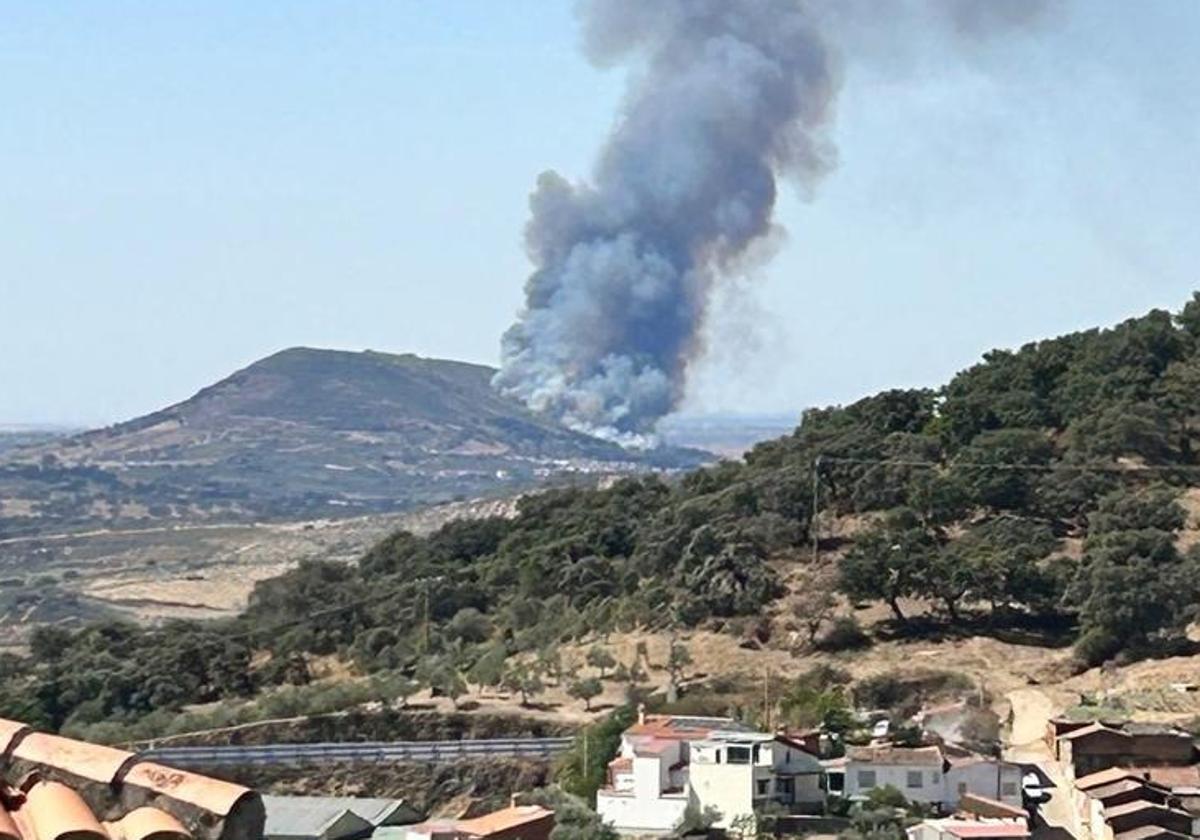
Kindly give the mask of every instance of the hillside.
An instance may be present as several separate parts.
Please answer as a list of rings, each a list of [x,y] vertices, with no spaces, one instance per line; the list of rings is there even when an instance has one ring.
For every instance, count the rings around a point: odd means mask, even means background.
[[[396,510],[484,495],[510,494],[557,476],[629,472],[653,466],[693,465],[704,459],[699,453],[675,449],[639,454],[569,430],[498,395],[490,386],[493,368],[408,355],[342,352],[296,348],[263,359],[170,408],[108,428],[18,449],[0,463],[0,535],[12,536],[75,528],[144,526],[153,522],[242,521],[335,517]]]
[[[1177,315],[1157,311],[1118,325],[991,353],[940,389],[889,391],[846,406],[809,411],[793,434],[756,446],[744,461],[700,469],[670,483],[656,476],[630,477],[604,489],[561,488],[521,498],[515,517],[451,522],[425,537],[396,531],[353,564],[310,562],[256,585],[246,612],[230,622],[41,632],[8,686],[13,702],[32,696],[24,680],[51,680],[54,690],[40,700],[48,724],[78,727],[113,720],[143,732],[166,724],[184,703],[240,703],[236,716],[268,716],[279,702],[327,707],[328,687],[304,685],[321,672],[375,675],[343,697],[394,699],[424,688],[461,698],[468,683],[536,695],[559,677],[565,657],[598,646],[619,654],[618,681],[634,694],[646,683],[647,659],[623,639],[654,639],[656,668],[668,670],[670,633],[705,641],[695,655],[716,683],[763,651],[786,684],[769,696],[813,695],[801,669],[831,656],[854,676],[910,666],[912,650],[962,671],[953,650],[994,651],[1000,659],[972,655],[971,671],[1011,692],[1023,679],[1062,680],[1111,658],[1120,664],[1173,654],[1194,665],[1196,650],[1186,633],[1200,599],[1200,464],[1200,294]],[[82,705],[99,644],[114,652],[104,674],[105,694]]]

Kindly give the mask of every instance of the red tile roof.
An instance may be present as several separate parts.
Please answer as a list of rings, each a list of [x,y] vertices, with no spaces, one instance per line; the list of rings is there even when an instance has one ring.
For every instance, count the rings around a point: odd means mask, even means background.
[[[1083,791],[1113,783],[1125,779],[1136,778],[1137,774],[1133,771],[1125,768],[1114,767],[1076,778],[1075,787]]]
[[[515,805],[472,819],[458,821],[457,827],[462,833],[476,837],[485,837],[520,827],[531,823],[553,818],[554,811],[534,805]]]
[[[9,785],[0,780],[0,840],[109,840],[182,840],[191,836],[204,840],[260,840],[265,819],[261,798],[248,788],[142,760],[135,753],[38,732],[18,722],[0,719],[0,762]]]
[[[955,823],[944,823],[943,827],[946,832],[961,838],[1021,838],[1030,836],[1030,832],[1026,825],[1018,823],[987,823],[968,821],[962,821],[961,824]]]
[[[737,728],[739,726],[733,719],[719,718],[706,718],[666,715],[646,715],[643,722],[637,723],[627,729],[624,734],[651,736],[655,738],[679,740],[703,740],[711,737],[714,732]]]
[[[943,765],[943,754],[937,746],[921,747],[902,747],[888,745],[869,747],[847,747],[846,756],[853,762],[884,765],[914,765],[939,766]]]
[[[1027,819],[1029,815],[1025,809],[988,797],[968,792],[960,795],[959,810],[984,817],[1013,818]]]
[[[1184,766],[1143,766],[1130,768],[1130,772],[1142,778],[1148,777],[1152,783],[1168,787],[1172,789],[1183,788],[1200,788],[1200,766],[1194,765],[1186,765]]]

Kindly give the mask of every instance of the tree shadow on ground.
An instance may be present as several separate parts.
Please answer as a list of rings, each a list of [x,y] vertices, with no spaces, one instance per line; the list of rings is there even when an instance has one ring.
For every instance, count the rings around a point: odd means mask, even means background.
[[[1041,615],[1012,610],[990,612],[972,611],[961,611],[954,619],[945,614],[931,613],[912,617],[903,622],[897,619],[888,619],[877,624],[871,629],[876,638],[894,641],[927,641],[936,642],[963,639],[978,636],[989,637],[1009,644],[1050,648],[1066,648],[1073,644],[1077,637],[1078,629],[1074,618],[1066,615]]]

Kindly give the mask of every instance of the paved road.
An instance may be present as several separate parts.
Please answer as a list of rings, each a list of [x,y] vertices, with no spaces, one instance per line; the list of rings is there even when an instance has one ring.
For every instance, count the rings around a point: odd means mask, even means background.
[[[526,757],[549,757],[568,749],[572,738],[527,738],[481,740],[286,744],[243,746],[191,746],[152,748],[139,753],[145,758],[181,768],[248,765],[315,764],[338,762],[389,763],[400,762],[441,762],[485,758]]]

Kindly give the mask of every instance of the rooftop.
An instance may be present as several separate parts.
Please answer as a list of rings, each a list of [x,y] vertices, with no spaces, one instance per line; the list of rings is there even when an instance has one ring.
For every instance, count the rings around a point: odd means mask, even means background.
[[[945,819],[928,821],[943,832],[962,838],[971,838],[975,840],[983,838],[1022,838],[1029,837],[1030,831],[1025,823],[1006,820],[1000,821],[952,819]]]
[[[1102,800],[1118,794],[1136,791],[1148,791],[1152,790],[1161,794],[1166,794],[1159,786],[1133,777],[1127,777],[1110,783],[1089,788],[1083,792],[1089,797]]]
[[[900,747],[892,745],[883,746],[849,747],[846,752],[846,756],[850,761],[875,764],[940,766],[944,763],[941,750],[937,746],[921,747]]]
[[[1059,740],[1073,741],[1103,733],[1106,733],[1113,736],[1126,738],[1130,737],[1127,733],[1122,730],[1104,724],[1099,722],[1095,722],[1080,728],[1067,732],[1058,736]]]
[[[337,822],[348,813],[365,825],[372,828],[417,821],[418,814],[402,800],[375,798],[284,796],[268,796],[263,797],[266,814],[266,835],[271,836],[320,836],[326,828]]]
[[[1105,818],[1107,819],[1150,810],[1164,812],[1171,812],[1190,817],[1187,812],[1155,803],[1144,801],[1135,801],[1105,809]]]
[[[9,840],[52,840],[69,835],[74,840],[184,840],[251,840],[261,837],[264,819],[261,798],[248,788],[151,762],[125,751],[34,731],[20,722],[0,719],[0,760],[7,780],[0,780],[0,837]]]
[[[1125,779],[1138,778],[1138,774],[1127,768],[1113,767],[1077,778],[1075,782],[1075,788],[1084,791]]]
[[[553,816],[554,811],[535,805],[515,805],[472,819],[458,821],[458,830],[472,836],[483,837],[512,829]]]
[[[1186,765],[1184,766],[1142,766],[1130,768],[1130,772],[1144,778],[1148,777],[1152,783],[1177,791],[1181,789],[1200,789],[1200,765]]]
[[[1115,834],[1115,840],[1152,840],[1156,838],[1164,838],[1168,840],[1186,840],[1187,836],[1159,826],[1150,825],[1139,827]]]
[[[981,795],[967,792],[960,797],[959,810],[985,817],[995,817],[1017,819],[1027,819],[1030,814],[1023,808]]]
[[[675,715],[645,715],[640,721],[627,729],[625,734],[651,736],[657,738],[679,740],[696,740],[707,739],[719,732],[751,732],[751,728],[731,718],[683,716]]]

